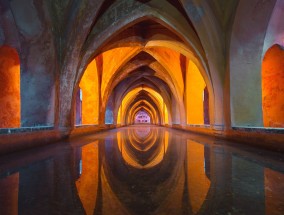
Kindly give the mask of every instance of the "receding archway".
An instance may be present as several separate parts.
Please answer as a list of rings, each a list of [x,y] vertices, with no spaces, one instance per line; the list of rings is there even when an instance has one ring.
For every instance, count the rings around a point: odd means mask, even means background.
[[[145,124],[149,124],[151,123],[151,119],[150,115],[144,110],[142,109],[138,111],[135,115],[135,119],[134,123],[137,124],[141,124],[139,123]]]

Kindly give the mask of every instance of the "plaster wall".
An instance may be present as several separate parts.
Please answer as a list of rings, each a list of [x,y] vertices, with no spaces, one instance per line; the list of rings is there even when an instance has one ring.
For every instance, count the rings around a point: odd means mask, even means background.
[[[21,126],[21,118],[20,114],[21,110],[20,89],[20,63],[18,55],[15,49],[8,46],[1,46],[0,49],[0,128],[16,128]]]
[[[284,47],[277,45],[273,45],[267,52],[264,57],[262,67],[262,92],[263,122],[265,127],[284,127],[284,84],[283,86],[284,80]]]
[[[79,85],[82,91],[83,98],[82,101],[82,124],[98,124],[99,122],[99,99],[98,76],[96,64],[96,60],[93,60],[87,67]]]
[[[230,86],[231,108],[231,120],[232,126],[243,126],[260,127],[263,125],[262,114],[261,65],[261,60],[263,44],[271,13],[274,7],[275,1],[267,1],[261,2],[257,0],[248,1],[240,1],[238,7],[233,26],[230,49]]]
[[[187,69],[186,80],[187,80],[186,85],[186,98],[187,120],[187,124],[200,124],[198,125],[204,124],[204,116],[203,97],[204,89],[206,86],[204,80],[195,64],[191,61],[189,61]]]

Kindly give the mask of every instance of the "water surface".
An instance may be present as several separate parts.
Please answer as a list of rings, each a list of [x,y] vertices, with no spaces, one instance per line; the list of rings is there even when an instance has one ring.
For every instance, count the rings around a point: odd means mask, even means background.
[[[228,142],[175,130],[152,126],[134,126],[118,129],[47,146],[23,152],[5,156],[0,159],[0,215],[13,214],[41,215],[46,214],[84,214],[121,215],[136,214],[141,215],[154,214],[198,214],[202,215],[219,214],[280,215],[284,215],[284,172],[283,155],[247,147]]]

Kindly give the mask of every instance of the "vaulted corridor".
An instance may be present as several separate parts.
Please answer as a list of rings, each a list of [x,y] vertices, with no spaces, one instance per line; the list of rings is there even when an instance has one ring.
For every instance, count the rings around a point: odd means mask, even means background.
[[[268,150],[280,153],[284,152],[284,24],[284,0],[278,0],[139,0],[0,0],[0,155],[6,156],[51,145],[59,145],[62,140],[72,145],[74,139],[81,137],[83,142],[84,138],[114,129],[122,129],[116,134],[121,136],[116,144],[118,148],[110,150],[117,150],[130,167],[139,170],[158,165],[169,148],[165,141],[175,129],[186,135],[202,134],[207,138],[233,145],[238,149],[253,147],[257,150]],[[188,181],[182,185],[183,195],[176,194],[183,206],[172,206],[183,209],[175,213],[208,214],[201,204],[207,194],[199,198],[200,191],[190,191],[190,186],[198,188],[195,181]],[[162,193],[153,196],[147,207],[141,202],[149,194],[143,192],[135,204],[144,213],[164,213],[163,208],[158,207]],[[112,164],[100,163],[95,173],[98,181],[96,186],[101,186],[104,179],[109,184],[109,177],[117,172],[108,173]],[[103,210],[104,201],[116,201],[121,204],[121,196],[117,197],[114,192],[122,192],[109,187],[104,187],[114,193],[102,200],[103,190],[97,191],[99,209],[96,213],[110,213]],[[187,148],[194,150],[195,144],[184,143],[180,153],[184,153],[181,162],[203,162]],[[182,179],[174,173],[166,172],[182,180],[196,180],[193,172],[202,170],[183,164]],[[234,206],[236,199],[231,197],[224,210],[234,214],[243,214],[228,209],[232,204],[235,209],[244,207],[244,215],[250,209],[241,202]],[[211,189],[212,182],[207,174],[201,189]],[[128,202],[122,207],[131,214],[139,213]],[[75,183],[81,202],[86,209],[80,193],[80,182]],[[220,195],[226,195],[227,189],[234,189],[234,185],[225,186]],[[227,168],[233,169],[235,161],[232,157],[225,161],[233,165]],[[106,150],[95,155],[108,157],[112,161]],[[220,208],[211,208],[215,203],[208,207],[217,212],[223,213]],[[220,172],[222,179],[217,183],[226,183],[225,176]],[[181,185],[176,181],[176,192],[181,191]],[[251,164],[240,161],[244,167],[250,168]],[[236,183],[231,174],[230,184]],[[107,139],[100,145],[109,145]],[[250,185],[255,188],[252,181],[245,181]],[[89,163],[96,162],[91,158],[87,158]],[[254,201],[263,203],[256,196]],[[249,198],[250,194],[245,194],[242,198]],[[22,208],[14,209],[21,214]],[[137,150],[147,155],[136,154]],[[135,129],[142,127],[141,133]],[[141,146],[140,141],[148,143]],[[145,131],[147,139],[142,135]],[[101,165],[106,168],[102,172]],[[73,184],[72,178],[67,179]]]

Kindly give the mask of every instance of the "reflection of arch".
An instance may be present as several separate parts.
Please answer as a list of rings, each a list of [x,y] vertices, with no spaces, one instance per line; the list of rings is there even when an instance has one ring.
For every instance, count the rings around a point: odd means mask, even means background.
[[[20,115],[21,111],[20,96],[20,62],[18,54],[15,49],[8,46],[2,46],[0,49],[0,128],[11,128],[20,127],[21,123],[21,119]]]
[[[93,214],[94,208],[95,210],[98,189],[99,173],[98,168],[99,170],[99,162],[98,145],[98,141],[94,141],[96,142],[90,143],[82,147],[82,155],[81,153],[82,159],[81,158],[82,166],[82,171],[80,176],[76,182],[77,191],[86,213],[87,214]]]
[[[283,86],[284,78],[284,47],[276,44],[269,48],[265,55],[263,59],[262,70],[262,92],[263,122],[265,127],[284,127],[284,84]]]

